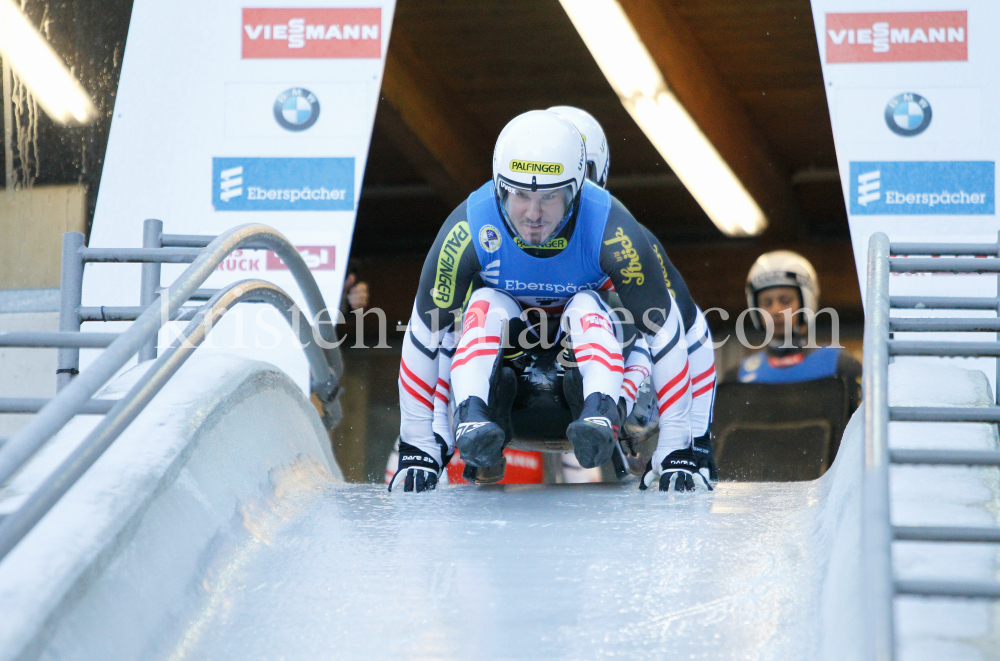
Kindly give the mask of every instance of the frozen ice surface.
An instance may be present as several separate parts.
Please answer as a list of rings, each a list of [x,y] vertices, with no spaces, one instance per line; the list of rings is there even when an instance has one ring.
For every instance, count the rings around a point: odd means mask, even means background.
[[[205,585],[213,597],[171,656],[190,659],[437,658],[529,659],[536,658],[810,659],[859,659],[861,632],[858,495],[861,461],[860,415],[851,423],[835,467],[819,481],[803,483],[722,483],[715,492],[685,495],[638,492],[634,484],[495,487],[451,486],[425,495],[387,494],[383,485],[342,485],[327,489],[263,543],[252,539],[239,561],[211,574],[222,578]],[[985,601],[905,598],[896,600],[899,659],[999,659],[997,606]],[[998,477],[993,469],[899,467],[892,474],[893,515],[897,524],[995,525]],[[988,405],[992,398],[983,376],[957,368],[892,365],[893,404]],[[896,543],[894,565],[899,576],[984,579],[996,576],[996,545]],[[893,447],[996,447],[996,433],[990,425],[892,424]]]
[[[199,560],[205,548],[215,549],[242,505],[251,506],[269,480],[286,509],[305,480],[295,476],[319,474],[326,486],[340,475],[316,411],[291,380],[273,366],[221,354],[199,356],[185,364],[131,425],[0,564],[0,659],[102,659],[148,659],[143,650],[162,649],[164,640],[172,641],[173,619],[197,608],[203,595],[190,587],[202,583]],[[97,422],[94,416],[81,416],[73,420],[0,491],[0,512],[15,510],[36,487],[81,442]],[[140,365],[105,388],[99,396],[119,399],[149,365]]]
[[[172,574],[168,565],[189,550],[185,538],[198,521],[171,515],[167,498],[135,527],[145,546],[126,547],[95,572],[94,588],[73,598],[90,599],[61,628],[62,638],[37,658],[268,659],[581,659],[601,658],[801,660],[860,660],[865,608],[861,600],[860,513],[862,442],[860,413],[850,423],[834,467],[818,481],[795,483],[721,483],[713,493],[671,494],[638,491],[635,485],[449,486],[427,494],[388,494],[383,485],[347,485],[316,473],[303,490],[288,484],[290,454],[234,464],[232,452],[203,460],[203,488],[240,485],[238,500],[227,497],[206,529],[217,542]],[[907,598],[896,600],[898,657],[902,661],[1000,659],[999,606],[983,601]],[[894,467],[891,474],[892,512],[896,524],[996,525],[999,500],[996,469]],[[892,404],[988,405],[993,401],[984,375],[955,368],[896,363],[890,373]],[[895,572],[901,577],[995,579],[998,545],[906,543],[893,544]],[[994,426],[892,423],[892,447],[997,447]],[[147,623],[156,636],[141,640],[128,629],[95,653],[93,625],[115,627],[130,599],[162,601],[164,615]],[[170,427],[144,429],[147,452],[179,433]],[[17,577],[25,587],[44,585],[41,556]],[[117,445],[94,469],[111,471]],[[242,459],[266,438],[238,445]],[[125,641],[144,651],[140,658],[123,650]],[[72,525],[92,526],[94,522],[80,517]],[[67,544],[64,556],[82,552]],[[165,413],[178,403],[164,400]],[[264,404],[260,415],[275,414]]]
[[[204,605],[169,656],[176,659],[453,658],[501,659],[584,658],[767,659],[855,659],[860,635],[858,560],[858,491],[861,456],[859,416],[837,465],[818,481],[798,483],[722,483],[713,493],[671,494],[638,491],[636,484],[479,487],[458,484],[427,494],[388,494],[383,485],[332,485],[264,540],[250,538],[238,556],[218,558],[206,575]]]
[[[213,596],[226,601],[197,642],[186,636],[184,659],[438,658],[551,658],[816,659],[818,567],[807,518],[818,487],[804,484],[722,484],[715,493],[680,496],[638,491],[633,485],[478,488],[462,484],[417,497],[386,493],[384,486],[352,485],[331,489],[254,552],[225,585],[212,586]]]

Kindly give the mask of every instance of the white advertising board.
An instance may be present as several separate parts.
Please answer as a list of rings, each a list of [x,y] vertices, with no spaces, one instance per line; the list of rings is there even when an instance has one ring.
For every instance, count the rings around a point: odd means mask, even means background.
[[[996,163],[1000,154],[1000,132],[991,115],[1000,100],[1000,44],[992,37],[1000,27],[1000,2],[983,0],[812,0],[812,8],[861,292],[865,296],[868,242],[873,232],[885,232],[893,242],[997,242],[1000,228],[996,213]],[[998,280],[988,276],[937,274],[893,274],[890,285],[892,295],[995,296]],[[996,316],[990,311],[907,311],[906,316]],[[990,339],[992,335],[921,333],[919,339]],[[980,368],[993,378],[995,361],[976,359],[963,366]]]
[[[812,0],[813,14],[859,278],[864,284],[867,244],[872,232],[885,231],[893,241],[997,241],[995,163],[1000,152],[1000,133],[991,120],[991,110],[1000,99],[1000,82],[995,73],[1000,60],[1000,45],[991,36],[1000,26],[1000,3],[983,0]],[[958,276],[912,276],[948,290],[968,279]]]
[[[339,305],[395,5],[394,0],[217,0],[213,2],[135,0],[90,242],[91,247],[141,247],[143,219],[161,219],[167,234],[216,234],[244,223],[264,223],[281,231],[304,254],[331,310]],[[305,360],[283,321],[258,305],[248,305],[214,330],[211,345],[277,363],[305,387],[309,380]],[[84,275],[84,305],[137,305],[140,266],[90,264]],[[292,277],[276,257],[265,251],[245,251],[226,260],[204,286],[212,289],[249,277],[265,276],[304,304]],[[185,267],[164,265],[162,283],[168,286]],[[161,334],[161,346],[173,335],[167,330]]]

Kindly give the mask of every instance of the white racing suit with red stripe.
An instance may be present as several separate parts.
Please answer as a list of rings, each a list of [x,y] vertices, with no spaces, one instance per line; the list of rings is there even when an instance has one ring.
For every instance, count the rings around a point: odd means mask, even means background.
[[[696,465],[692,449],[691,412],[691,371],[680,311],[669,294],[661,256],[651,246],[645,231],[621,204],[601,188],[586,182],[573,217],[560,233],[538,248],[523,245],[511,234],[503,220],[489,182],[455,210],[443,226],[424,265],[415,304],[405,337],[400,372],[400,471],[405,470],[403,456],[416,457],[414,465],[441,470],[454,448],[443,422],[449,387],[453,387],[458,406],[475,394],[492,405],[490,384],[502,361],[502,343],[516,351],[519,338],[506,337],[503,322],[491,322],[486,311],[491,300],[495,313],[503,314],[495,294],[476,294],[486,305],[469,305],[464,326],[467,330],[456,344],[453,333],[457,317],[471,296],[474,278],[481,290],[500,290],[523,310],[534,308],[554,317],[578,308],[577,322],[566,323],[569,348],[575,352],[585,395],[596,392],[618,400],[625,368],[620,344],[595,330],[596,316],[588,328],[579,323],[586,314],[603,316],[606,327],[614,324],[603,308],[593,306],[593,291],[614,289],[645,342],[653,387],[656,393],[660,434],[650,467],[654,478],[666,472],[691,471]],[[452,377],[459,377],[453,386],[446,377],[449,363]],[[435,422],[435,403],[439,413]]]
[[[703,312],[695,303],[682,276],[669,259],[661,243],[648,229],[643,228],[656,256],[667,287],[681,314],[689,357],[692,396],[691,421],[692,433],[695,439],[694,449],[700,468],[713,480],[717,479],[717,471],[710,433],[710,429],[717,379],[711,333]],[[648,352],[641,337],[627,360],[622,396],[626,403],[628,412],[632,413],[639,387],[648,375],[651,366]],[[626,427],[625,434],[637,427],[641,428],[643,420],[649,417],[645,411],[636,411]]]

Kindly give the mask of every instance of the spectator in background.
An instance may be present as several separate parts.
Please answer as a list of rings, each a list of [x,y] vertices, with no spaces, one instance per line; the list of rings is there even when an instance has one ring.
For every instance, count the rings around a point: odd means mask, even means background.
[[[353,310],[363,309],[368,306],[369,295],[367,283],[359,280],[355,270],[350,269],[344,283],[340,308],[346,317]]]
[[[345,279],[338,311],[343,315],[344,324],[338,324],[337,332],[339,337],[345,338],[344,346],[351,346],[355,341],[355,335],[357,331],[357,321],[352,312],[361,311],[357,314],[362,314],[369,305],[369,291],[367,283],[359,278],[356,265],[353,261],[348,264],[347,275]]]
[[[769,324],[761,315],[769,315],[773,324],[773,337],[766,348],[743,359],[737,370],[730,372],[725,380],[746,383],[796,383],[831,377],[844,380],[849,399],[849,414],[858,407],[861,396],[861,364],[841,347],[809,345],[809,325],[815,323],[811,317],[817,312],[820,290],[817,275],[812,265],[802,255],[789,251],[773,251],[760,256],[751,268],[746,281],[747,304],[754,324],[761,331]],[[791,330],[791,337],[786,336],[786,330]]]
[[[352,325],[349,317],[350,313],[355,310],[363,310],[368,306],[369,298],[368,284],[359,278],[357,264],[355,260],[350,260],[348,264],[347,273],[344,284],[339,309],[347,321],[348,325]]]

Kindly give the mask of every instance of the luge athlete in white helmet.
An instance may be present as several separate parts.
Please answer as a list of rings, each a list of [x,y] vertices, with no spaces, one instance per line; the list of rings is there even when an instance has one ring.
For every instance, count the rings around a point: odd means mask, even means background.
[[[432,489],[454,450],[446,438],[434,433],[434,400],[438,393],[440,345],[451,329],[455,312],[464,309],[459,340],[451,360],[451,386],[457,406],[454,423],[456,444],[468,465],[485,468],[501,463],[503,447],[513,436],[512,406],[518,382],[513,366],[522,352],[554,338],[559,341],[565,399],[575,414],[562,430],[583,467],[591,467],[607,462],[615,449],[620,421],[617,403],[633,332],[642,333],[652,357],[652,381],[658,401],[659,433],[657,449],[640,486],[691,490],[696,469],[689,418],[691,395],[687,349],[678,307],[672,303],[655,254],[643,230],[629,212],[603,189],[586,180],[586,150],[579,130],[567,119],[549,111],[532,111],[514,118],[501,133],[494,152],[493,177],[449,215],[426,261],[404,343],[400,374],[401,434],[399,468],[389,488],[417,491]],[[614,288],[635,325],[621,322],[595,292]],[[535,419],[534,426],[552,425],[548,416]],[[474,279],[482,285],[472,292]]]
[[[695,454],[701,471],[711,480],[717,480],[717,470],[710,434],[710,426],[715,393],[716,375],[712,337],[704,314],[693,300],[682,276],[669,259],[663,246],[652,232],[642,225],[647,238],[655,253],[668,290],[679,307],[689,356],[692,399],[691,421]],[[572,106],[555,106],[548,109],[569,119],[581,132],[585,141],[588,161],[587,178],[602,187],[606,187],[610,163],[610,156],[605,133],[599,122],[588,112]],[[625,405],[626,417],[631,413],[641,384],[649,376],[651,366],[648,352],[641,337],[626,363],[622,395]],[[634,452],[627,437],[623,434],[623,445],[630,454]]]
[[[795,383],[831,377],[844,379],[849,399],[849,415],[859,406],[861,394],[860,384],[862,369],[858,361],[841,348],[808,346],[808,315],[817,313],[820,290],[817,275],[810,262],[795,252],[780,250],[763,254],[755,261],[747,277],[745,292],[754,325],[762,330],[766,322],[761,317],[761,312],[771,316],[775,335],[766,348],[745,358],[734,373],[728,374],[726,380],[737,380],[744,383]],[[786,334],[786,317],[790,319],[791,337]]]

